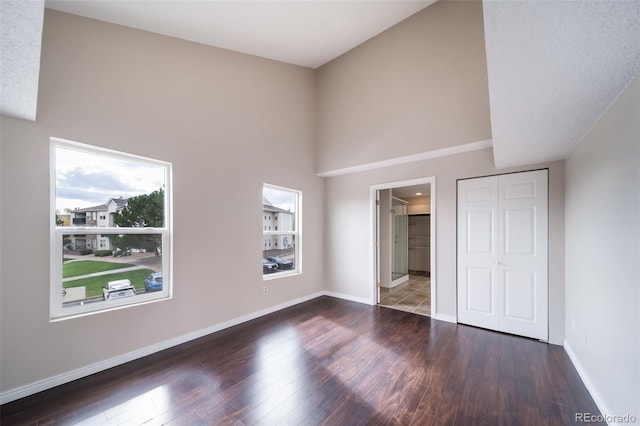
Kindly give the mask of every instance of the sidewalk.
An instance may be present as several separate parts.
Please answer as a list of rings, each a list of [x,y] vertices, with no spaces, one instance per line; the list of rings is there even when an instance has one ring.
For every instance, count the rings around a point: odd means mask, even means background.
[[[80,255],[65,253],[63,256],[69,263],[79,261],[99,261],[115,263],[125,263],[137,266],[142,266],[158,271],[162,269],[162,256],[158,256],[152,253],[133,253],[128,256],[124,256],[114,257],[110,256],[102,257],[98,257],[91,255]]]
[[[105,261],[117,263],[135,263],[139,262],[152,261],[152,259],[158,258],[160,256],[156,256],[152,253],[134,253],[130,255],[126,256],[122,256],[114,257],[112,256],[98,257],[91,254],[89,255],[80,255],[65,253],[63,253],[63,257],[70,260],[70,262],[75,261],[88,260],[101,261]]]
[[[62,279],[62,282],[67,282],[87,278],[106,275],[123,272],[127,272],[142,269],[146,269],[149,267],[141,265],[136,266],[128,267],[99,272],[82,275],[75,276]]]

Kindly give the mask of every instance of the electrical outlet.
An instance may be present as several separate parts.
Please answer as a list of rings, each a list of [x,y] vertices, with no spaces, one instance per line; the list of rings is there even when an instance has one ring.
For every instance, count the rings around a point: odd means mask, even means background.
[[[266,294],[264,295],[268,294],[268,287],[266,286],[264,286],[263,290],[263,294]]]

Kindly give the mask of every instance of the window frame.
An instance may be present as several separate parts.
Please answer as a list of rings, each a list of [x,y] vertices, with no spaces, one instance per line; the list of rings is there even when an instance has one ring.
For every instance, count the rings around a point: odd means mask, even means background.
[[[50,229],[50,309],[49,318],[51,322],[80,317],[169,299],[173,298],[172,256],[172,164],[168,162],[63,139],[50,137],[50,209],[49,213]],[[57,172],[56,151],[58,147],[116,159],[137,162],[164,168],[164,222],[162,227],[148,227],[144,228],[124,227],[112,227],[62,226],[58,226],[55,222],[56,208],[56,176]],[[63,278],[62,274],[63,258],[63,239],[65,235],[130,235],[134,234],[145,235],[161,235],[163,289],[159,291],[138,295],[134,297],[117,299],[73,306],[63,307]]]
[[[263,230],[262,235],[263,242],[268,237],[283,235],[292,235],[295,241],[294,250],[294,268],[290,270],[284,270],[268,274],[262,273],[263,281],[267,281],[290,276],[298,275],[302,273],[302,191],[272,184],[263,183],[262,188],[262,197],[264,201],[264,189],[267,188],[273,190],[293,193],[295,197],[294,205],[295,205],[293,221],[295,225],[295,231],[279,231],[271,230],[267,231]],[[269,242],[271,248],[271,238]]]

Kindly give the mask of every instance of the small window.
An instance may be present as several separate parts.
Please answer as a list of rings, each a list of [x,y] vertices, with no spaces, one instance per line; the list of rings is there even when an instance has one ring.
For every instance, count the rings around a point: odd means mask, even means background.
[[[263,238],[269,241],[269,245],[263,251],[263,279],[268,279],[300,273],[301,269],[300,243],[301,237],[301,192],[294,190],[276,186],[264,184],[263,189],[263,209],[269,218],[279,222],[278,226],[270,227],[263,233]]]
[[[171,164],[161,161],[52,138],[51,143],[52,233],[50,303],[50,319],[54,320],[67,318],[170,298],[172,294],[170,262],[171,250]],[[56,214],[67,210],[71,212],[71,222],[66,225],[55,220]],[[99,224],[95,219],[106,219],[106,214],[97,214],[106,205],[110,207],[110,225]]]

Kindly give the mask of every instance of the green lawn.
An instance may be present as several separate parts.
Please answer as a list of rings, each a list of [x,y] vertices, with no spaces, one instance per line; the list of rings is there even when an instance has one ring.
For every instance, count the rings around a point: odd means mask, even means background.
[[[67,288],[85,286],[86,288],[86,297],[88,298],[103,295],[102,288],[107,285],[107,282],[122,279],[129,279],[136,289],[144,289],[144,278],[154,271],[150,269],[141,269],[139,270],[110,274],[99,276],[64,282],[62,287]]]
[[[132,264],[108,262],[104,261],[83,260],[81,261],[69,262],[63,264],[63,278],[65,278],[82,275],[98,272],[102,272],[117,269],[133,266]]]

